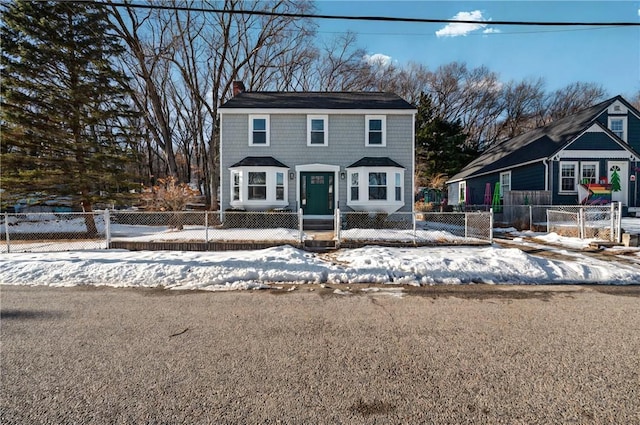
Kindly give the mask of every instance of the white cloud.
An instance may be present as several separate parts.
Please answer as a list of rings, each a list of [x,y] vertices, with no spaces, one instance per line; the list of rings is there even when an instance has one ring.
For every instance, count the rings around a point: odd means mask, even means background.
[[[487,34],[500,31],[491,28],[487,28],[487,24],[476,23],[472,24],[468,23],[450,23],[441,29],[435,32],[437,37],[450,37],[465,36],[470,33],[481,29],[485,29],[483,33]],[[458,12],[451,20],[470,21],[485,21],[486,19],[482,16],[482,12],[478,10],[467,12]]]
[[[495,28],[486,28],[483,32],[483,34],[489,34],[500,33],[501,31],[499,29]]]
[[[371,65],[378,65],[385,68],[391,65],[392,59],[390,56],[378,53],[371,55],[365,55],[363,58],[364,61]]]

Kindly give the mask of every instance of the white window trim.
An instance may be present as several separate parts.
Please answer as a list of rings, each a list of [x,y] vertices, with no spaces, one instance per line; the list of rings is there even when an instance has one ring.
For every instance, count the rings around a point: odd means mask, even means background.
[[[597,161],[585,161],[580,163],[578,182],[580,184],[582,184],[583,176],[583,171],[586,165],[591,165],[595,166],[595,175],[596,185],[599,181],[600,177],[600,163]]]
[[[288,173],[286,168],[277,167],[244,166],[238,167],[230,168],[230,174],[231,178],[230,185],[230,205],[235,208],[243,208],[248,210],[270,208],[282,208],[288,206]],[[248,172],[266,172],[266,200],[248,200]],[[276,195],[277,173],[283,173],[284,200],[277,200]],[[233,201],[233,177],[236,172],[240,175],[240,199]]]
[[[242,184],[243,178],[242,174],[239,170],[233,169],[235,170],[231,170],[230,191],[230,193],[231,203],[236,202],[240,202],[242,199]],[[234,199],[235,179],[236,174],[238,176],[239,184],[239,193],[238,195],[239,199]]]
[[[251,114],[249,117],[249,127],[248,142],[249,146],[256,147],[266,147],[270,146],[270,116],[262,114],[258,115]],[[253,144],[253,138],[254,128],[253,130],[254,119],[265,119],[266,137],[266,144]]]
[[[625,142],[627,142],[628,138],[628,121],[626,116],[619,116],[615,115],[611,116],[611,114],[608,118],[607,128],[613,132],[613,130],[611,130],[612,122],[612,121],[617,120],[621,120],[622,122],[623,132],[623,136],[621,139]]]
[[[501,200],[504,196],[503,176],[508,176],[509,186],[508,191],[511,191],[511,187],[512,183],[511,178],[511,171],[507,171],[505,172],[501,172],[499,176],[500,188],[500,196]]]
[[[324,147],[328,146],[328,124],[329,122],[328,115],[307,115],[307,146],[312,147]],[[311,127],[312,120],[323,120],[324,124],[324,144],[311,144],[312,125]]]
[[[560,161],[558,169],[558,194],[573,194],[577,193],[577,186],[579,182],[580,173],[579,164],[577,161]],[[564,190],[562,188],[562,179],[563,181],[562,172],[562,165],[573,165],[575,170],[574,183],[574,190],[570,191]]]
[[[462,181],[459,183],[458,194],[458,198],[459,196],[458,203],[465,203],[466,201],[466,181]]]
[[[348,195],[347,200],[347,206],[356,211],[381,211],[389,213],[393,213],[405,205],[405,169],[396,167],[359,167],[347,169],[347,191]],[[369,173],[386,173],[387,200],[369,200]],[[352,175],[358,173],[358,196],[359,200],[355,201],[351,199]],[[402,201],[395,201],[395,174],[400,173]]]
[[[386,115],[365,115],[365,147],[386,147]],[[382,144],[369,144],[369,137],[370,129],[369,124],[371,120],[381,120],[382,126]]]

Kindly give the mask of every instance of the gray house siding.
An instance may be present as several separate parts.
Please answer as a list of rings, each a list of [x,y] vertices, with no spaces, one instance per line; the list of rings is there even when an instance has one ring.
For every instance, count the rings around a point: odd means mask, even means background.
[[[249,115],[226,112],[221,115],[221,206],[223,210],[230,208],[230,174],[229,167],[248,156],[270,156],[290,167],[286,177],[288,184],[287,197],[290,209],[297,210],[297,174],[293,180],[289,178],[289,173],[295,172],[295,166],[309,164],[323,164],[339,166],[341,173],[348,166],[364,157],[388,157],[405,167],[404,180],[404,194],[405,206],[399,211],[411,211],[413,196],[413,121],[412,114],[386,115],[386,147],[365,147],[365,115],[328,114],[328,146],[307,146],[307,113],[299,114],[271,114],[269,118],[270,126],[270,146],[249,146]],[[338,208],[346,209],[348,181],[340,179],[338,183]],[[261,114],[261,110],[256,110],[256,114]]]

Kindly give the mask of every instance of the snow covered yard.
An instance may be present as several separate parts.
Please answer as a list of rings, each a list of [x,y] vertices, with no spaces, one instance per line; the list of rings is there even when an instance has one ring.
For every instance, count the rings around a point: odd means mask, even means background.
[[[374,245],[356,249],[343,249],[327,255],[310,253],[287,245],[254,251],[205,252],[104,250],[104,245],[91,250],[56,252],[0,254],[0,284],[49,286],[102,285],[121,287],[159,286],[174,289],[222,290],[264,288],[283,283],[347,284],[358,283],[421,285],[482,283],[497,284],[609,284],[620,285],[640,283],[640,250],[635,247],[623,250],[639,263],[607,261],[589,257],[579,252],[592,241],[559,236],[553,233],[516,232],[512,229],[504,229],[516,235],[513,243],[531,246],[536,243],[547,244],[545,249],[554,249],[573,260],[556,260],[529,255],[517,248],[502,248],[497,245],[478,247],[451,246],[411,248],[393,248]],[[149,233],[147,228],[136,228],[136,235],[143,240],[153,239],[180,240],[195,230],[185,226],[181,231],[162,230]],[[623,228],[628,232],[640,232],[640,219],[624,219]],[[385,237],[401,240],[405,235],[403,231],[385,231]],[[62,242],[67,250],[85,242]],[[44,242],[43,250],[54,250],[54,242]],[[443,231],[439,236],[445,240],[457,237]],[[114,238],[124,230],[115,227]],[[608,249],[614,254],[620,247]],[[282,238],[291,236],[284,231]]]

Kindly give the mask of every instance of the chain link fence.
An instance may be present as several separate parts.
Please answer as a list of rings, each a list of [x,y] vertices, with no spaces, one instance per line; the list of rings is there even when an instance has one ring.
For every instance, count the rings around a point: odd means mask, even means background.
[[[42,252],[76,250],[84,250],[103,249],[107,248],[107,229],[108,225],[103,212],[83,213],[65,212],[67,213],[42,213],[4,214],[0,228],[3,238],[0,244],[0,252]]]
[[[592,239],[615,242],[621,242],[621,210],[618,203],[604,206],[581,206],[559,209],[546,209],[547,219],[547,231],[556,233],[561,236],[570,237],[576,237],[584,239]]]
[[[445,244],[487,242],[492,242],[492,211],[487,212],[458,212],[396,213],[390,214],[375,212],[340,212],[338,239],[341,242],[361,241],[384,242],[408,242],[418,244]]]

